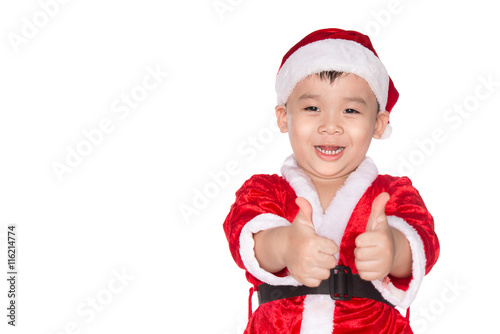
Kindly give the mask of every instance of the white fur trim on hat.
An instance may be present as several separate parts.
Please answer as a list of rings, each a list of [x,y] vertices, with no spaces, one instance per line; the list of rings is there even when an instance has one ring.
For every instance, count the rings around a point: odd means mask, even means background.
[[[392,132],[392,128],[390,124],[388,123],[385,128],[384,131],[381,136],[380,139],[387,139],[391,136]]]
[[[298,82],[312,74],[332,70],[355,74],[367,81],[378,101],[382,110],[385,110],[387,102],[389,83],[389,76],[384,66],[380,60],[373,52],[357,42],[341,39],[324,39],[307,44],[294,52],[286,61],[282,66],[276,78],[276,83],[277,101],[278,105],[284,105]]]

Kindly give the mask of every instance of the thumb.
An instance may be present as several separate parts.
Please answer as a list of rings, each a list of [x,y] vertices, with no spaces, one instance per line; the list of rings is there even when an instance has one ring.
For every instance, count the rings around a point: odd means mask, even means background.
[[[386,226],[388,224],[386,215],[385,214],[385,207],[390,197],[389,193],[383,192],[377,196],[374,200],[372,204],[371,212],[367,223],[366,230],[367,232],[371,231],[375,231],[382,227],[385,223]]]
[[[314,226],[312,220],[312,207],[311,205],[305,198],[301,197],[297,197],[296,202],[296,203],[299,207],[299,211],[295,219],[295,221],[299,221],[304,224],[308,225],[314,229]]]

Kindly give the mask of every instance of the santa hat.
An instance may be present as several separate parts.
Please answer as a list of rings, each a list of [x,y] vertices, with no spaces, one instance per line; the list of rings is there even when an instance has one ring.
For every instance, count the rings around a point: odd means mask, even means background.
[[[358,32],[331,28],[316,31],[305,37],[288,51],[283,58],[276,79],[277,105],[284,105],[298,82],[310,75],[324,71],[338,71],[356,74],[367,82],[374,94],[381,109],[390,113],[399,95],[392,81],[372,45],[369,37]],[[390,126],[388,125],[383,137],[387,138],[390,134]]]

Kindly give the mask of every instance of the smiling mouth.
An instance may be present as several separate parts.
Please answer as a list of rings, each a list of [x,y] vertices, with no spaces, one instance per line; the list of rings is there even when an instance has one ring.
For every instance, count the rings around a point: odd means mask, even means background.
[[[345,149],[345,147],[339,146],[315,146],[316,149],[320,152],[327,155],[333,155],[338,154],[341,152]]]

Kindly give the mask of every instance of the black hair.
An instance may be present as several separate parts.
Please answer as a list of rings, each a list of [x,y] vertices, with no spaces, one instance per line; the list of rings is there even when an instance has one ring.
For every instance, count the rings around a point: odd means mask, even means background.
[[[338,71],[321,71],[323,72],[319,72],[318,74],[321,80],[328,80],[330,83],[331,84],[338,78],[342,75],[344,74],[344,72]]]
[[[338,78],[344,74],[344,72],[340,71],[324,71],[317,73],[317,74],[321,80],[325,80],[330,82],[331,85],[337,78]],[[380,105],[377,99],[377,113],[380,112]]]

